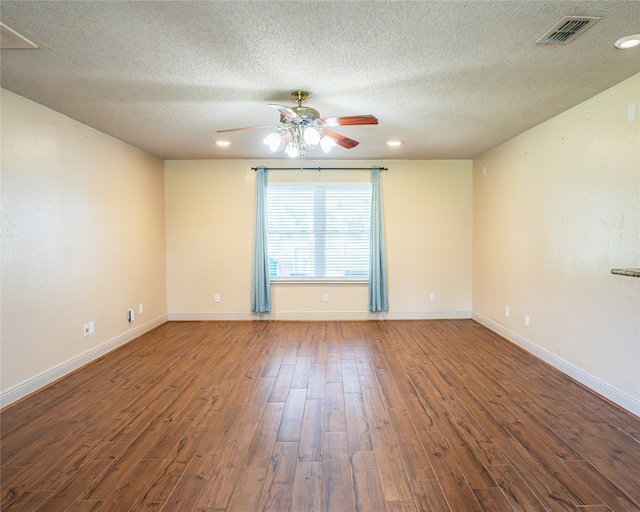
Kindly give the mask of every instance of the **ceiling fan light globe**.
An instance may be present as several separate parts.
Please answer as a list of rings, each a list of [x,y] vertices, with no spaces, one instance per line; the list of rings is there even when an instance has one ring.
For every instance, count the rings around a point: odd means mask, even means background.
[[[299,151],[298,150],[293,144],[289,143],[285,151],[288,156],[292,158],[294,158],[298,156],[299,155]]]
[[[275,152],[281,145],[282,139],[281,135],[277,132],[273,132],[264,139],[263,143],[269,146],[271,152]]]
[[[329,153],[332,147],[336,146],[336,145],[335,141],[329,137],[324,136],[326,137],[321,138],[320,145],[322,149],[325,153]]]
[[[304,131],[304,140],[306,144],[314,146],[320,142],[320,135],[316,129],[312,127],[306,127]]]

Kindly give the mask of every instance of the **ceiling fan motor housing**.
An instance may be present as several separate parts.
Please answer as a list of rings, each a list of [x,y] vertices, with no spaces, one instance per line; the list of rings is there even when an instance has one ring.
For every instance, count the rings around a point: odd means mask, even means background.
[[[295,112],[300,118],[304,120],[313,121],[320,118],[319,112],[315,109],[310,107],[302,106],[295,106],[290,109]],[[291,122],[291,119],[287,119],[281,115],[281,122],[287,121]]]

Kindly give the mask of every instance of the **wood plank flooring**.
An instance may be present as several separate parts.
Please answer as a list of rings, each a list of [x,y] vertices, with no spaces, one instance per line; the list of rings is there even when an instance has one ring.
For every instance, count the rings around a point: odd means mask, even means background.
[[[315,511],[434,512],[640,511],[640,419],[616,407],[471,320],[384,322],[170,322],[30,397],[1,411],[1,484],[0,507],[3,511],[86,512],[166,511],[187,512]]]

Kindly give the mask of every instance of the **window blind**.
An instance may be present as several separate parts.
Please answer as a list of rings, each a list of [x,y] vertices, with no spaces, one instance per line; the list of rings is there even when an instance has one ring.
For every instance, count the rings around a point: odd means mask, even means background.
[[[369,269],[371,195],[371,183],[276,183],[268,185],[267,196],[268,251],[271,277],[277,279],[368,279]]]

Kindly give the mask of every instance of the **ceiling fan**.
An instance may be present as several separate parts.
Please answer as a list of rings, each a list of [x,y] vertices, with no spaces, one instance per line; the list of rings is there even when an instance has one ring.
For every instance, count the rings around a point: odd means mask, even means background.
[[[280,113],[280,124],[242,128],[218,130],[218,133],[222,133],[238,131],[275,128],[275,131],[268,135],[263,142],[270,147],[271,152],[285,151],[289,157],[304,157],[307,150],[319,144],[325,153],[329,152],[331,148],[337,145],[347,149],[351,149],[360,143],[345,136],[330,130],[326,127],[361,125],[373,125],[378,124],[378,119],[372,115],[365,115],[321,118],[318,110],[302,105],[309,94],[303,91],[295,91],[290,94],[298,106],[289,107],[273,104],[268,105]]]

